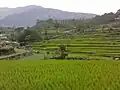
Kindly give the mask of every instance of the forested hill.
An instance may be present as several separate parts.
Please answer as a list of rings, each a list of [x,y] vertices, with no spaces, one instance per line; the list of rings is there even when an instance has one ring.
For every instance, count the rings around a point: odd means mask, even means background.
[[[115,13],[112,12],[108,13],[104,13],[106,14],[99,16],[101,15],[98,15],[94,18],[91,20],[96,24],[108,24],[118,22],[120,21],[120,9]]]

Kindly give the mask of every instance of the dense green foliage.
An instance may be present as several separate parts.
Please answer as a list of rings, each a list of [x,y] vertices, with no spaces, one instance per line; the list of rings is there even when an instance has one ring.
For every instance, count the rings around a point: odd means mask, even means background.
[[[27,42],[40,41],[41,39],[41,37],[37,31],[33,30],[25,30],[21,33],[19,33],[18,40],[20,42],[26,42],[29,41]]]
[[[119,83],[120,85],[120,77],[119,79],[120,73],[120,62],[118,61],[65,61],[67,60],[63,61],[35,61],[31,60],[33,61],[0,61],[0,89],[3,90],[46,90],[89,90],[119,90],[120,88]]]

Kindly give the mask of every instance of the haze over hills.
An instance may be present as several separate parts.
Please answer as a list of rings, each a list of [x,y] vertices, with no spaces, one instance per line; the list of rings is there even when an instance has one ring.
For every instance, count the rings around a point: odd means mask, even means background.
[[[6,17],[13,14],[18,14],[24,12],[25,12],[37,6],[31,5],[31,6],[21,7],[13,8],[3,7],[5,8],[0,8],[0,20],[5,18]]]
[[[0,8],[0,26],[33,26],[36,22],[37,19],[42,20],[46,20],[50,18],[59,20],[66,19],[64,20],[69,19],[79,19],[81,18],[88,19],[92,18],[96,16],[95,14],[84,13],[80,13],[70,12],[59,10],[50,8],[46,8],[39,6],[34,5],[30,5],[30,6],[23,7],[11,8]]]

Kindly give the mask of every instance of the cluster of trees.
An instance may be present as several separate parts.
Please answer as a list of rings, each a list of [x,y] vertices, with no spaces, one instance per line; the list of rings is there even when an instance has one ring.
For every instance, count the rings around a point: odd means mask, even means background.
[[[42,39],[39,33],[35,30],[25,30],[19,34],[18,39],[17,37],[18,42],[34,42],[38,41]]]
[[[76,19],[66,20],[57,20],[49,19],[45,21],[43,21],[37,20],[37,22],[35,26],[33,27],[37,29],[44,28],[44,29],[51,28],[55,28],[57,32],[58,30],[59,32],[59,28],[70,29],[68,30],[73,29],[77,29],[79,31],[84,29],[93,27],[94,25],[93,21],[89,20],[85,20],[81,19],[77,20]]]
[[[94,24],[99,24],[97,25],[104,24],[108,24],[112,22],[116,22],[116,18],[119,18],[120,21],[120,9],[115,13],[112,12],[108,13],[104,13],[106,14],[99,16],[101,15],[98,15],[94,18],[90,20],[94,22]]]
[[[45,21],[43,21],[37,20],[36,25],[31,28],[28,27],[27,29],[23,29],[25,28],[23,27],[16,28],[14,33],[12,33],[11,37],[14,37],[11,39],[16,39],[16,41],[21,42],[34,42],[39,41],[43,39],[48,40],[46,39],[50,39],[49,38],[48,32],[50,28],[52,29],[53,27],[56,31],[56,35],[60,34],[59,33],[60,28],[63,28],[65,30],[67,28],[69,28],[69,30],[76,29],[76,31],[82,31],[87,28],[91,28],[93,25],[92,26],[91,21],[79,20],[74,20],[76,19],[70,20],[57,20],[49,19]]]
[[[93,20],[95,24],[106,24],[114,21],[116,16],[115,14],[111,12],[112,13],[105,13],[104,15],[100,16],[96,16]]]
[[[9,39],[12,41],[16,41],[20,43],[23,43],[24,41],[25,44],[38,41],[42,40],[41,33],[39,31],[35,30],[31,30],[30,28],[24,29],[21,27],[19,28],[14,29],[16,30],[11,31]]]

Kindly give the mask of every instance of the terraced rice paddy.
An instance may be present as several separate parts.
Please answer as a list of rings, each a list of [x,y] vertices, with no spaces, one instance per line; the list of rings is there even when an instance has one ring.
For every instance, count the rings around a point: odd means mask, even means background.
[[[42,50],[47,51],[54,52],[54,50],[58,48],[60,44],[65,44],[67,47],[68,53],[69,51],[69,55],[68,57],[70,56],[75,57],[79,56],[80,57],[85,57],[89,59],[90,60],[102,60],[107,59],[111,60],[113,56],[114,57],[120,57],[120,42],[118,41],[119,37],[119,35],[115,35],[117,34],[114,32],[118,32],[119,34],[119,31],[111,32],[112,33],[106,32],[107,33],[103,32],[105,33],[98,31],[94,32],[90,32],[82,33],[79,35],[75,35],[73,39],[68,38],[60,39],[55,39],[42,42],[35,43],[33,46],[34,51],[35,50],[42,51]]]

